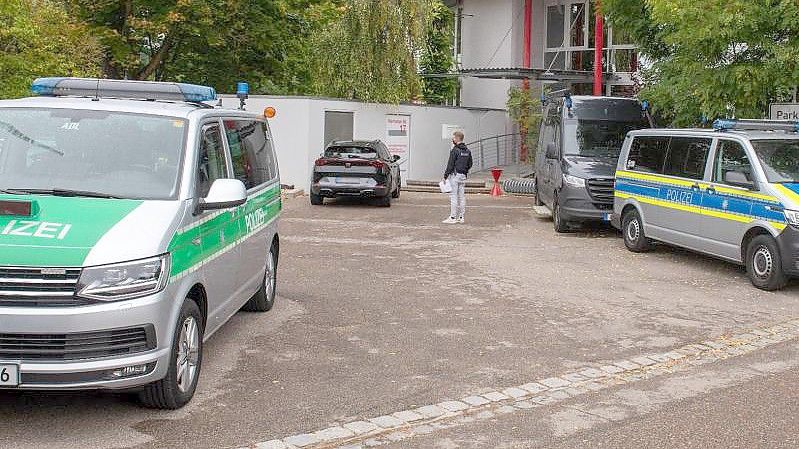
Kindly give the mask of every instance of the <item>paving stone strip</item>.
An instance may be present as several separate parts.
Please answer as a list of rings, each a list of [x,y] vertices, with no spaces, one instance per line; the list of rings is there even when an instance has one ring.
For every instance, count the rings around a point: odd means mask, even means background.
[[[554,377],[543,378],[517,386],[503,387],[487,393],[469,395],[459,400],[449,400],[408,410],[333,426],[310,433],[304,433],[258,443],[247,448],[260,449],[297,449],[301,448],[324,449],[363,449],[397,441],[502,415],[553,404],[578,395],[639,381],[746,354],[762,348],[799,337],[799,318],[765,328],[759,329],[676,348],[669,352],[647,355],[625,360],[592,364],[577,371]]]

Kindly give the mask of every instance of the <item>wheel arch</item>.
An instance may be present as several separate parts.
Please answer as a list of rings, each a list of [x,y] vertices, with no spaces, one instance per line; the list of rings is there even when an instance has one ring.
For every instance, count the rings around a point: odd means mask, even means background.
[[[741,259],[740,259],[742,263],[746,263],[746,254],[747,248],[752,239],[760,235],[767,235],[773,238],[775,237],[773,233],[768,229],[764,226],[760,225],[756,225],[747,230],[743,237],[741,241],[740,249]]]
[[[191,288],[185,297],[189,298],[196,303],[201,313],[203,321],[203,329],[207,328],[206,327],[208,315],[208,308],[207,293],[205,287],[200,283],[195,283]]]

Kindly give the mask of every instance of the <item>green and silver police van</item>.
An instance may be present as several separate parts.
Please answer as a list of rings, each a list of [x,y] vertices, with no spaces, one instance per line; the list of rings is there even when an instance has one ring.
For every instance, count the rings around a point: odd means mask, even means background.
[[[639,252],[650,250],[652,239],[744,265],[753,285],[764,290],[775,290],[784,287],[791,276],[799,276],[799,123],[767,120],[717,120],[711,129],[656,129],[632,131],[626,137],[617,167],[612,223],[622,231],[624,242],[629,250]]]
[[[262,115],[213,107],[216,94],[213,88],[186,84],[67,78],[40,78],[33,83],[34,98],[0,101],[0,388],[52,390],[98,389],[136,392],[146,406],[175,409],[189,402],[195,391],[202,363],[202,344],[238,310],[268,311],[274,304],[279,246],[277,223],[281,208],[278,167],[268,123]]]

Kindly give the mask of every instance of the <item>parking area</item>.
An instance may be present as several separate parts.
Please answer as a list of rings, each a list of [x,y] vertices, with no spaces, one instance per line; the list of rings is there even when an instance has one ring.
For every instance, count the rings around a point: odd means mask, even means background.
[[[647,416],[660,413],[673,419],[683,411],[689,418],[707,415],[703,400],[718,391],[720,404],[739,405],[736,386],[751,384],[755,398],[759,379],[775,384],[767,391],[795,392],[779,376],[799,366],[799,356],[791,343],[799,331],[787,324],[799,316],[798,282],[779,292],[766,293],[751,286],[741,267],[665,246],[645,255],[628,252],[614,230],[600,227],[567,234],[554,234],[551,222],[533,218],[530,197],[469,196],[465,225],[441,225],[448,212],[449,200],[444,195],[405,192],[388,209],[342,199],[323,206],[310,206],[307,196],[286,200],[280,226],[281,246],[277,303],[268,314],[239,313],[208,342],[197,397],[185,408],[175,412],[145,410],[123,396],[95,393],[0,393],[0,446],[19,448],[239,448],[279,439],[304,444],[344,429],[340,439],[332,438],[320,448],[381,444],[390,447],[596,447],[589,441],[635,441],[648,447]],[[692,344],[739,342],[741,334],[755,335],[740,354],[706,344],[695,353],[704,363],[689,363],[690,356],[657,358]],[[421,416],[364,436],[344,425],[385,416],[410,416],[406,410]],[[604,372],[599,383],[585,369],[613,366],[644,356],[653,361],[650,371]],[[525,395],[507,388],[533,383],[566,396],[545,401],[529,388]],[[778,409],[787,420],[770,422],[789,438],[795,409]],[[504,399],[465,401],[470,409],[458,410],[461,399],[503,391]],[[455,400],[442,416],[426,415],[421,407]],[[574,391],[556,385],[554,378],[567,379]],[[760,435],[741,435],[742,441],[764,441]],[[674,427],[685,430],[685,422],[674,421]]]

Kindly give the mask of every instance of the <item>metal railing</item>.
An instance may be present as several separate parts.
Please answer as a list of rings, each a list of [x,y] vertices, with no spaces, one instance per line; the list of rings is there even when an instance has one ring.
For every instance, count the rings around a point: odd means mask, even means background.
[[[520,163],[519,158],[521,146],[520,137],[518,133],[513,133],[488,137],[465,144],[472,151],[473,165],[472,170],[476,172],[487,170],[493,167],[500,166],[515,165]]]

